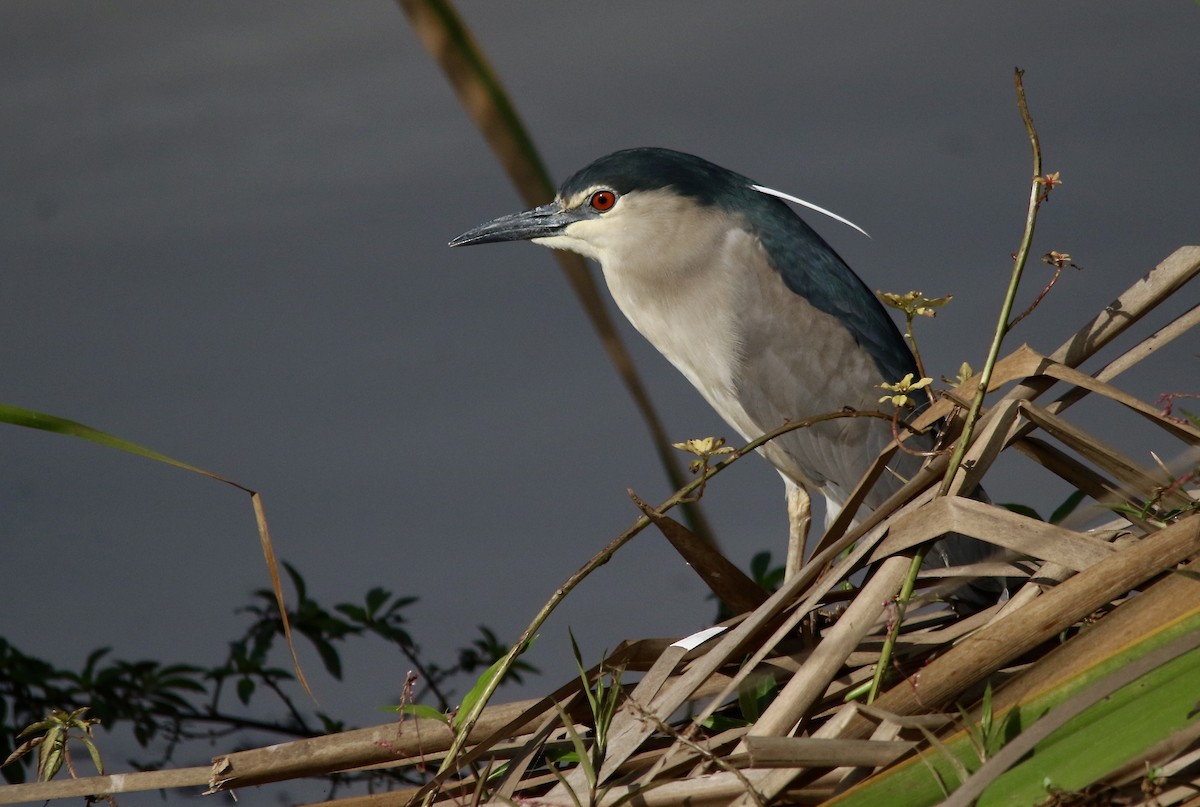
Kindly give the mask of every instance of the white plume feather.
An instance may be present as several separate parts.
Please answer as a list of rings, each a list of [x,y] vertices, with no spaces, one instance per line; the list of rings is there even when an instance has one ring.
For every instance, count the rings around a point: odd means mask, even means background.
[[[789,194],[760,185],[755,184],[750,187],[756,191],[795,203],[827,216],[851,227],[869,238],[869,234],[855,223],[828,210]]]

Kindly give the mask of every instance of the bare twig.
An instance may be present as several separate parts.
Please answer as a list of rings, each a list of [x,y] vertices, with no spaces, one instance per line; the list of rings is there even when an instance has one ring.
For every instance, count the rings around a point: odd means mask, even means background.
[[[1082,268],[1070,262],[1070,255],[1066,253],[1060,253],[1056,251],[1051,251],[1042,257],[1042,261],[1054,267],[1055,271],[1050,279],[1028,307],[1013,319],[1007,326],[1007,331],[1011,332],[1017,324],[1035,310],[1057,282],[1061,276],[1063,268],[1068,265],[1077,270]]]

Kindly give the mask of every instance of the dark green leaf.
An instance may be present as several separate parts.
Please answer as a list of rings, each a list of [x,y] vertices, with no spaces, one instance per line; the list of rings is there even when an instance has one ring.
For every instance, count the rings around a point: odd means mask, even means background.
[[[340,680],[342,675],[342,669],[340,660],[340,656],[337,651],[329,642],[309,636],[317,650],[327,671],[336,679]]]
[[[1059,524],[1071,514],[1079,505],[1084,499],[1086,495],[1083,491],[1077,490],[1072,493],[1054,510],[1048,521],[1053,524]]]
[[[378,611],[378,609],[384,605],[391,596],[391,593],[381,587],[375,587],[368,591],[365,600],[368,611],[373,614]]]
[[[422,704],[405,704],[397,707],[387,707],[388,711],[393,711],[411,716],[415,718],[433,720],[450,725],[450,718],[444,713],[430,706]]]
[[[1002,503],[1001,506],[1015,513],[1041,521],[1043,520],[1039,513],[1033,508],[1027,505],[1016,503]]]
[[[334,607],[339,612],[345,615],[356,622],[365,623],[369,621],[368,611],[360,606],[349,604],[340,604]]]

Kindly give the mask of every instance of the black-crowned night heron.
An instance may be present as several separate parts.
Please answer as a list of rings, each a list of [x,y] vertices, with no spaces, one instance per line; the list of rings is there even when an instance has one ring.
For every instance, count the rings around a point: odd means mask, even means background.
[[[494,220],[455,238],[450,246],[517,240],[573,251],[599,262],[612,295],[624,315],[699,391],[709,403],[745,439],[753,439],[790,421],[851,407],[862,410],[878,408],[881,381],[895,382],[916,370],[913,355],[881,303],[829,245],[784,203],[785,199],[834,215],[697,157],[661,148],[636,148],[601,157],[566,180],[551,204]],[[764,446],[762,453],[784,477],[793,527],[789,567],[795,566],[809,491],[825,497],[828,524],[893,434],[888,422],[872,418],[845,418],[793,431]],[[897,474],[884,474],[864,502],[877,508],[920,464],[920,458],[898,453],[891,466]],[[960,539],[942,542],[934,555],[947,564],[979,561],[984,545]]]

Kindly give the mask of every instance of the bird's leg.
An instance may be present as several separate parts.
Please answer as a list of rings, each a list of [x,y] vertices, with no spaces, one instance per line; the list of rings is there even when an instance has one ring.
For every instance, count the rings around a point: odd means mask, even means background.
[[[789,527],[787,559],[785,565],[785,580],[789,580],[799,573],[804,561],[804,552],[811,519],[811,499],[804,487],[793,483],[789,480],[786,485],[786,492]]]

